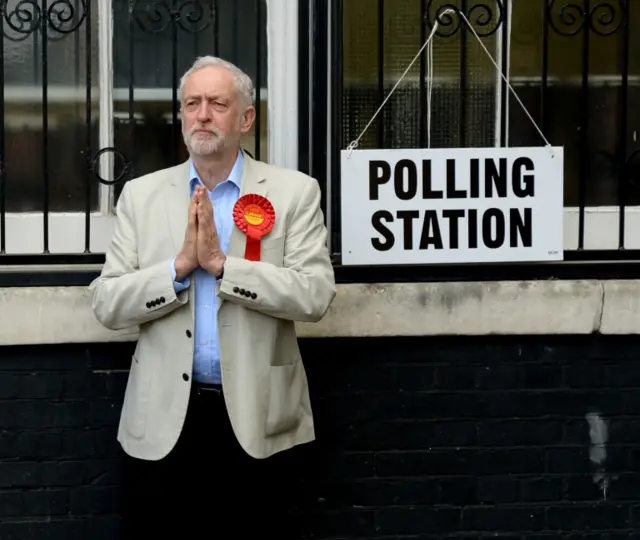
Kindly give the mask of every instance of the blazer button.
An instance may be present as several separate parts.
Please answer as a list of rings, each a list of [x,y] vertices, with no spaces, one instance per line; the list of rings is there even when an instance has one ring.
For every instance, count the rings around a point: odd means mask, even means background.
[[[187,373],[183,373],[182,377],[184,381],[189,381],[189,375]]]
[[[244,295],[245,294],[245,290],[241,288],[239,291],[239,293],[240,295]]]
[[[235,293],[238,293],[239,291],[239,289],[236,285],[233,289],[234,294]]]
[[[165,303],[165,297],[162,297],[158,300],[160,300],[160,303]]]
[[[147,302],[146,305],[146,307],[150,309],[152,307],[152,303],[151,302]]]
[[[191,331],[187,329],[186,331],[186,335],[189,339],[190,337],[191,339],[192,335]]]
[[[253,292],[251,294],[251,298],[254,299],[258,298],[257,297],[257,294]]]
[[[251,297],[251,293],[252,295],[251,291],[247,290],[248,291],[244,291],[246,292],[244,293],[246,297]]]

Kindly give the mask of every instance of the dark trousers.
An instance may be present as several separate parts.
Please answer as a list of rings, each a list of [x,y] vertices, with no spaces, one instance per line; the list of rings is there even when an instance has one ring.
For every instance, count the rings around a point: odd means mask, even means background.
[[[240,446],[232,430],[222,394],[208,390],[200,390],[194,385],[183,430],[175,447],[167,457],[158,461],[143,461],[126,456],[123,483],[123,540],[139,540],[143,538],[208,538],[245,540],[273,535],[280,540],[299,539],[297,520],[292,509],[302,487],[297,481],[297,468],[301,466],[301,456],[304,445],[261,460],[250,457]]]

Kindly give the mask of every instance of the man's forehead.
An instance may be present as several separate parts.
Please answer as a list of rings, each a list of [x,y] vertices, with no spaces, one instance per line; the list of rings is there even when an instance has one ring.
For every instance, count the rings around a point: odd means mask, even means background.
[[[203,91],[207,89],[221,89],[234,86],[234,76],[231,71],[225,68],[216,66],[211,66],[196,71],[189,76],[185,82],[185,86]]]

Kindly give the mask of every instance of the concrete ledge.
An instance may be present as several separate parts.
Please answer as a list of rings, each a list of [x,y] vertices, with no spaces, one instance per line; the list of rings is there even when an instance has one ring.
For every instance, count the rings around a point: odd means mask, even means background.
[[[629,280],[627,281],[613,281],[603,282],[604,292],[604,298],[602,320],[600,327],[600,332],[607,334],[640,334],[640,281]]]
[[[602,310],[602,285],[596,281],[527,281],[523,282],[500,282],[361,284],[341,286],[327,317],[315,325],[300,325],[300,330],[306,335],[317,337],[332,336],[379,336],[529,334],[588,334],[598,331]]]
[[[337,296],[326,317],[317,324],[298,324],[299,337],[345,337],[445,335],[493,335],[612,334],[640,334],[640,281],[588,281],[556,281],[360,284],[339,285]],[[83,287],[37,287],[33,288],[0,288],[0,345],[75,343],[130,341],[137,339],[137,328],[116,332],[104,329],[95,319],[91,310],[89,291]]]

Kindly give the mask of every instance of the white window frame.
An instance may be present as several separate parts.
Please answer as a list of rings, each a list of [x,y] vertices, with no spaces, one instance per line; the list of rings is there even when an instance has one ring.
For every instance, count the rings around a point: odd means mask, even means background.
[[[296,169],[298,164],[298,97],[297,92],[298,76],[297,47],[298,31],[298,5],[294,0],[267,0],[267,36],[268,74],[267,89],[257,89],[257,99],[267,99],[268,158],[270,163]],[[98,31],[99,69],[98,84],[92,88],[92,95],[99,108],[99,148],[114,147],[114,99],[128,101],[128,89],[113,88],[113,11],[112,0],[98,0]],[[6,253],[23,255],[42,254],[44,245],[43,212],[5,213]],[[85,226],[86,214],[82,212],[49,212],[49,252],[55,254],[83,254],[85,247]],[[113,202],[113,186],[99,184],[99,209],[90,214],[90,249],[92,253],[105,253],[112,238],[116,219]],[[41,97],[41,89],[34,87],[9,87],[5,88],[5,102],[37,102]],[[58,100],[84,102],[86,93],[83,88],[49,86],[48,93],[50,102]],[[99,173],[102,178],[113,179],[114,156],[107,152],[100,160]],[[157,97],[158,92],[171,96],[169,89],[137,89],[134,99]]]

